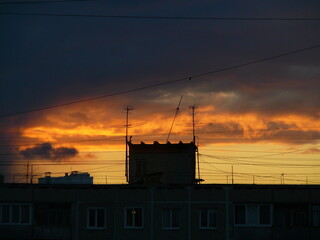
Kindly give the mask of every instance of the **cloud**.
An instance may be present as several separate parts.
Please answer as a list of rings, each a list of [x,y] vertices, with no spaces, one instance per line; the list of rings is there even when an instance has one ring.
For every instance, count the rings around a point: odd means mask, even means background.
[[[25,149],[26,150],[21,150],[20,153],[25,159],[38,159],[59,160],[63,160],[68,159],[74,157],[78,154],[78,150],[77,149],[72,147],[70,148],[66,147],[62,147],[54,148],[51,143],[42,143],[37,146]]]
[[[319,154],[320,153],[320,149],[315,147],[316,148],[311,148],[301,153],[304,154]]]

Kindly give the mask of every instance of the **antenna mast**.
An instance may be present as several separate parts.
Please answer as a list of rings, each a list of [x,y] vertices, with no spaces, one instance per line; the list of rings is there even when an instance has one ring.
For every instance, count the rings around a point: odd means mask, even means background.
[[[133,110],[133,108],[128,106],[127,105],[125,109],[126,111],[126,122],[125,126],[126,130],[125,141],[126,150],[125,155],[125,171],[126,181],[129,182],[129,176],[128,172],[129,168],[128,163],[129,165],[129,159],[128,142],[128,129],[130,125],[129,122],[129,111]]]
[[[196,144],[195,139],[196,141],[195,136],[195,110],[196,106],[194,105],[189,107],[192,108],[192,121],[193,135],[193,141],[196,146]]]
[[[195,127],[195,112],[196,106],[194,105],[189,107],[192,109],[192,124],[193,140],[194,145],[195,143],[196,149],[196,159],[198,174],[198,178],[199,184],[202,180],[201,181],[200,169],[200,165],[199,152],[198,148],[196,144]]]
[[[177,115],[179,111],[180,106],[183,96],[182,94],[177,108],[176,109],[176,110],[173,120],[171,127],[169,131],[168,138],[167,136],[167,141],[168,143],[169,139],[173,126]]]

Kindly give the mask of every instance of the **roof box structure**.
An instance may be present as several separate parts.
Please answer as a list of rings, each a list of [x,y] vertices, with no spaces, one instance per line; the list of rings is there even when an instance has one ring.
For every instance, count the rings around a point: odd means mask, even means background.
[[[72,171],[71,174],[67,173],[65,173],[65,176],[61,177],[51,177],[51,172],[46,172],[44,178],[38,178],[39,184],[93,184],[93,177],[91,177],[89,173],[85,172],[81,173],[77,171]]]
[[[136,144],[128,143],[129,147],[129,184],[143,184],[166,185],[189,185],[195,183],[195,171],[196,153],[197,147],[193,142],[189,143],[184,143],[180,142],[176,144],[171,143],[161,144],[155,140],[154,144],[144,144],[146,143]]]

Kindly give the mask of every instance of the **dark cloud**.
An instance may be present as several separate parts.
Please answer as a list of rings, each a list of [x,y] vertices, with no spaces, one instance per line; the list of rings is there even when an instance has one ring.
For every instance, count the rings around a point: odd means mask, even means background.
[[[0,107],[2,114],[74,100],[146,85],[160,81],[164,81],[221,68],[231,65],[297,48],[313,45],[319,41],[319,22],[293,21],[282,22],[246,21],[178,21],[74,18],[56,17],[7,16],[3,14],[0,19],[1,25],[1,53],[0,62],[4,70],[1,74],[1,102],[7,102]],[[318,17],[319,4],[317,1],[291,1],[248,1],[244,4],[237,1],[206,1],[199,3],[192,1],[182,3],[178,1],[140,1],[134,4],[130,1],[108,2],[67,3],[14,6],[2,6],[7,11],[18,11],[93,14],[118,15],[152,15],[175,16],[204,16]],[[234,90],[239,90],[239,83],[250,88],[263,89],[270,83],[286,81],[292,81],[300,76],[300,80],[306,81],[309,64],[316,68],[319,60],[313,50],[310,54],[303,54],[273,61],[277,67],[264,62],[263,67],[252,66],[230,73],[224,73],[210,82],[206,80],[200,92],[212,92]],[[198,89],[198,80],[160,89],[171,90]],[[151,89],[148,93],[142,91],[139,97],[151,100],[157,96],[157,91]],[[305,88],[306,94],[312,88]],[[137,98],[132,97],[131,101],[135,102]],[[291,71],[290,80],[287,76]]]
[[[38,159],[59,160],[63,160],[75,157],[78,153],[78,150],[74,148],[62,147],[54,148],[51,143],[42,143],[37,146],[23,150],[20,151],[20,154],[26,159]]]

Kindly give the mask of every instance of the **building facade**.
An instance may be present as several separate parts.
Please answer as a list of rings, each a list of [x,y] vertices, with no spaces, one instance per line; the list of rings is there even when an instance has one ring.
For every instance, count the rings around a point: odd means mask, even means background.
[[[179,239],[183,240],[200,239],[225,239],[229,240],[278,239],[319,239],[320,233],[320,186],[314,185],[222,185],[210,184],[166,186],[126,185],[95,185],[27,184],[0,184],[0,239],[72,239],[76,240],[89,239],[142,240]]]

